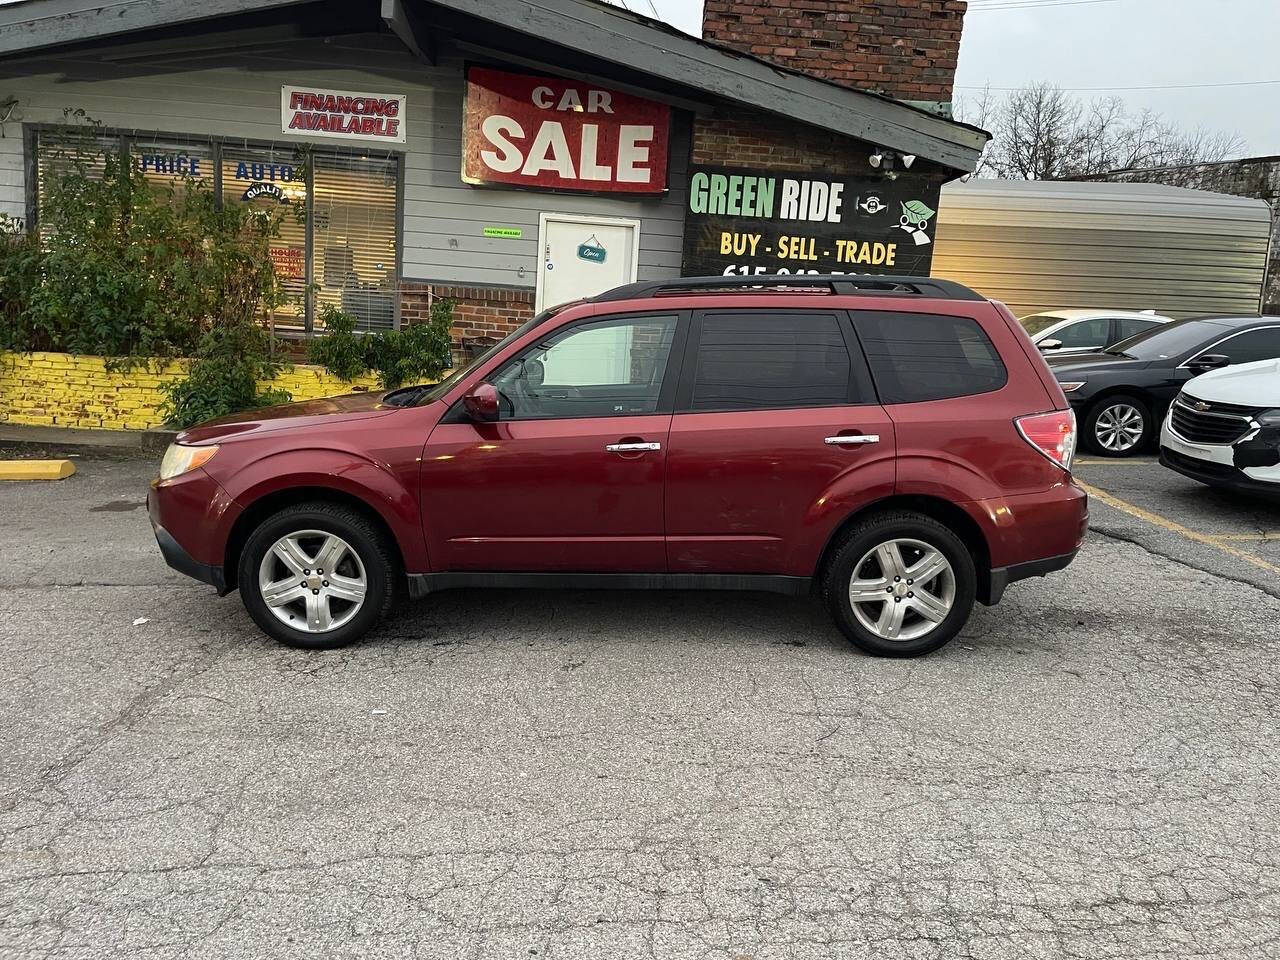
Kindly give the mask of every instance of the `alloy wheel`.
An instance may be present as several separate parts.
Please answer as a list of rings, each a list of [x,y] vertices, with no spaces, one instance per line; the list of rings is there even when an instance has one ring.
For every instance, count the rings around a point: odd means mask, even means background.
[[[1098,443],[1106,450],[1115,453],[1125,453],[1135,448],[1141,440],[1145,432],[1145,420],[1141,411],[1128,403],[1119,403],[1107,407],[1100,412],[1095,421],[1094,433]]]
[[[929,634],[951,613],[956,598],[956,577],[950,561],[939,549],[921,540],[904,538],[886,541],[871,549],[855,564],[849,586],[849,599],[856,618],[863,627],[882,639],[894,641],[916,640]]]
[[[293,629],[310,633],[325,633],[340,628],[351,620],[363,607],[368,589],[368,577],[359,556],[346,540],[332,533],[310,529],[288,534],[278,539],[264,555],[258,570],[258,586],[262,599],[274,617]]]

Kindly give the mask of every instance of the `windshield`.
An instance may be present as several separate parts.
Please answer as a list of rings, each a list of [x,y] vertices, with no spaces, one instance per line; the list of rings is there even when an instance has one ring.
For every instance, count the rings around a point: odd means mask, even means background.
[[[425,389],[416,399],[413,405],[418,406],[433,402],[441,397],[458,381],[493,353],[540,324],[561,310],[562,306],[544,311],[530,319],[503,338],[454,371],[449,376]]]
[[[1199,347],[1216,336],[1226,335],[1231,329],[1220,323],[1202,319],[1188,319],[1154,327],[1113,345],[1104,352],[1112,354],[1123,354],[1139,360],[1151,361],[1175,358]]]
[[[1033,337],[1044,330],[1053,325],[1063,321],[1064,318],[1046,314],[1040,314],[1021,318],[1020,322],[1024,327],[1029,335]]]

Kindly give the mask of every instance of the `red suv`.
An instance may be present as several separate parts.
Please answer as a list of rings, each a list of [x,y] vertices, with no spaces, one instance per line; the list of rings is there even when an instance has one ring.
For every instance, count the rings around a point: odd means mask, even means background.
[[[538,315],[483,355],[439,384],[288,405],[216,421],[183,432],[168,451],[148,499],[154,531],[168,564],[227,593],[237,588],[254,622],[283,643],[311,649],[335,648],[360,638],[400,599],[458,587],[732,589],[804,594],[817,587],[840,628],[862,651],[907,657],[936,650],[960,632],[976,601],[995,604],[1010,582],[1062,569],[1074,558],[1087,528],[1086,496],[1069,474],[1076,433],[1073,414],[1039,353],[1007,308],[955,283],[930,278],[809,276],[687,279],[633,284]]]

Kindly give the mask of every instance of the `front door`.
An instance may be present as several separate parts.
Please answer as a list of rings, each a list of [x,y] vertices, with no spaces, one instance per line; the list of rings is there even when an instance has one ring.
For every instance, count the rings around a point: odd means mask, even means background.
[[[893,423],[876,400],[863,354],[855,343],[848,316],[841,311],[723,310],[694,315],[669,442],[666,505],[669,565],[672,572],[810,575],[835,525],[864,503],[892,494],[895,480]]]
[[[667,568],[662,525],[664,468],[675,385],[670,365],[680,352],[673,347],[682,331],[680,315],[675,312],[590,319],[562,327],[506,363],[490,379],[501,396],[498,422],[475,423],[452,410],[433,431],[424,450],[421,477],[422,511],[432,567],[438,571],[542,572],[662,572]]]
[[[614,287],[636,281],[640,224],[638,220],[545,213],[540,216],[540,259],[536,293],[536,307],[538,311],[601,293]]]

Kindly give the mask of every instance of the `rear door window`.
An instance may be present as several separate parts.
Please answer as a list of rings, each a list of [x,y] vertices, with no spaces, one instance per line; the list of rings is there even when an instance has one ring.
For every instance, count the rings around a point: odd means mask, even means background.
[[[882,402],[887,404],[920,402],[980,394],[998,390],[1007,383],[1007,371],[995,347],[977,322],[967,317],[910,313],[854,312],[854,321]]]
[[[1126,339],[1157,325],[1157,321],[1152,321],[1128,318],[1117,319],[1117,335],[1116,340]]]
[[[851,402],[873,402],[869,390],[857,388],[848,344],[841,328],[843,316],[834,312],[739,311],[708,311],[700,316],[690,396],[684,408],[694,411],[756,410],[847,405]]]
[[[1095,318],[1071,324],[1051,335],[1050,339],[1058,339],[1066,348],[1085,347],[1104,347],[1109,341],[1111,321],[1107,318]]]

